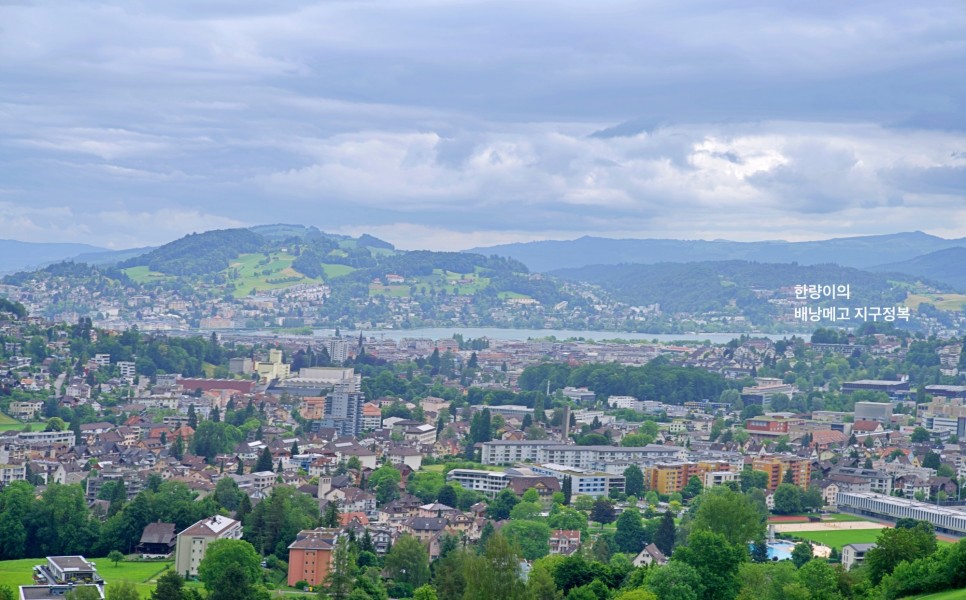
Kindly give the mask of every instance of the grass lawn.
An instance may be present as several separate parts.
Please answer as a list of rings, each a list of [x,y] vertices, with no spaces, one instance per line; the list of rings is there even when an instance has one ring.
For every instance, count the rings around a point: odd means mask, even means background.
[[[15,420],[13,423],[6,423],[0,424],[0,432],[13,430],[18,431],[23,431],[27,424]],[[46,427],[45,423],[30,423],[31,431],[38,431],[42,430]]]
[[[853,530],[821,531],[802,531],[798,532],[790,531],[785,534],[819,543],[840,550],[842,546],[852,543],[875,543],[882,529],[855,529]],[[952,542],[941,539],[937,539],[937,545],[942,546],[951,544]]]
[[[17,420],[3,413],[0,413],[0,425],[15,424],[20,423]]]
[[[327,279],[331,279],[347,275],[355,271],[356,269],[350,266],[342,264],[326,263],[321,264]]]
[[[822,521],[845,522],[854,522],[867,521],[868,519],[860,516],[844,513],[835,513],[823,517]]]
[[[122,270],[130,279],[137,283],[141,284],[169,279],[172,278],[162,273],[150,271],[150,267],[144,266],[131,267]]]
[[[966,589],[959,589],[955,590],[951,590],[928,595],[913,596],[907,597],[907,600],[966,600]]]
[[[856,530],[818,531],[787,532],[787,534],[819,543],[840,550],[844,545],[852,543],[872,543],[876,542],[881,530],[874,529]]]
[[[164,561],[152,562],[144,561],[120,562],[115,568],[114,563],[105,558],[90,559],[97,567],[99,574],[109,583],[127,580],[135,583],[142,597],[148,597],[155,586],[153,580],[162,572],[172,565],[173,561]],[[45,563],[45,559],[41,558],[26,559],[5,561],[0,561],[0,584],[5,584],[14,588],[21,585],[27,585],[32,583],[32,571],[34,566]]]

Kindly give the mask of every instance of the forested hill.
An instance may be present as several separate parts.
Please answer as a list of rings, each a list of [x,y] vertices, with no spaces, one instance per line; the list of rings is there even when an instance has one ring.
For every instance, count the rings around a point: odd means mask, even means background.
[[[146,266],[152,271],[169,275],[202,275],[216,272],[229,267],[229,261],[240,254],[259,251],[265,241],[263,237],[247,229],[228,229],[211,231],[189,235],[155,249],[148,253],[126,260],[118,265],[120,269],[142,266]]]
[[[884,275],[836,265],[765,264],[745,261],[721,261],[715,262],[604,265],[554,271],[553,275],[566,279],[591,283],[599,286],[619,300],[635,305],[648,305],[658,303],[665,312],[699,313],[726,309],[732,303],[743,309],[757,307],[767,310],[769,295],[762,292],[802,284],[850,284],[852,305],[893,305],[902,303],[907,293],[900,283],[914,283],[916,278],[899,275]]]
[[[959,291],[966,291],[966,247],[956,247],[935,252],[902,262],[887,264],[869,268],[870,272],[887,273],[891,272],[904,273],[930,279],[946,284]]]

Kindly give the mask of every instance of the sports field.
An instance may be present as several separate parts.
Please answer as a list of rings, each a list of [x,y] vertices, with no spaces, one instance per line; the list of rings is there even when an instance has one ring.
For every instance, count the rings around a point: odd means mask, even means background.
[[[787,532],[788,534],[833,548],[840,550],[845,545],[855,543],[875,543],[880,533],[880,529],[856,529],[852,530],[801,531]]]

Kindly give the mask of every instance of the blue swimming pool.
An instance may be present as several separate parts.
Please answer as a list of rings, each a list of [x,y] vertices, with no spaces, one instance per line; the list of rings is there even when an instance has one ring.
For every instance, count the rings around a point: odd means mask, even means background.
[[[793,542],[785,541],[767,542],[767,555],[768,559],[773,561],[790,560],[795,545]],[[749,545],[750,551],[753,547],[753,545]]]

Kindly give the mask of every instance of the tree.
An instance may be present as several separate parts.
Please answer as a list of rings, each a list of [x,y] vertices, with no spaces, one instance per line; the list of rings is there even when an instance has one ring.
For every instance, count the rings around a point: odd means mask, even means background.
[[[346,600],[352,591],[357,569],[355,557],[347,538],[339,536],[332,554],[332,560],[329,572],[326,577],[325,584],[328,597],[334,600]]]
[[[798,572],[799,584],[808,591],[808,600],[841,600],[842,596],[839,590],[839,583],[840,579],[836,569],[823,560],[811,560],[802,566]]]
[[[824,505],[825,501],[821,491],[817,486],[809,486],[809,488],[802,494],[801,499],[803,510],[809,510],[816,511],[821,509]]]
[[[502,490],[491,503],[487,506],[487,515],[490,519],[497,520],[504,520],[509,518],[511,510],[520,500],[513,491],[507,488]]]
[[[86,586],[77,587],[67,592],[64,596],[65,600],[100,600],[101,596],[95,586],[88,585]]]
[[[942,463],[939,455],[935,452],[929,451],[923,459],[922,464],[923,468],[929,468],[937,470],[939,469]]]
[[[723,535],[703,530],[696,530],[689,535],[687,545],[678,547],[674,554],[674,560],[686,563],[695,568],[701,578],[707,597],[719,600],[729,600],[735,598],[739,589],[737,575],[740,565],[748,560],[748,552],[745,544],[731,544]]]
[[[385,558],[385,568],[387,573],[395,582],[407,584],[413,588],[417,588],[429,581],[429,558],[425,546],[417,539],[409,535],[403,535],[394,544]]]
[[[530,573],[527,583],[527,590],[533,600],[559,600],[559,593],[555,582],[549,571],[541,566],[535,566]]]
[[[625,492],[629,495],[640,497],[644,494],[645,490],[643,473],[637,465],[630,465],[622,472],[625,479]]]
[[[688,482],[682,491],[682,495],[684,499],[689,499],[694,497],[701,493],[703,485],[700,479],[696,476],[691,476],[688,481]]]
[[[195,409],[194,404],[190,404],[188,409],[187,416],[188,418],[187,423],[188,427],[196,430],[198,427],[198,421]]]
[[[786,483],[782,483],[777,488],[774,495],[775,514],[791,514],[801,512],[802,506],[802,493],[800,488],[794,484]]]
[[[18,596],[11,587],[5,584],[0,584],[0,600],[17,600]]]
[[[571,500],[572,496],[572,481],[571,476],[565,475],[563,479],[562,486],[561,490],[564,496],[564,505],[570,505]]]
[[[134,583],[126,580],[115,582],[111,582],[106,589],[106,596],[107,600],[140,600],[140,595]]]
[[[731,544],[742,545],[754,540],[764,537],[764,516],[746,495],[736,492],[725,486],[717,486],[706,490],[697,500],[699,504],[692,523],[692,531],[705,530],[722,534]]]
[[[241,497],[244,493],[239,488],[234,479],[230,477],[222,477],[216,484],[214,495],[218,504],[227,510],[233,512],[237,510],[241,502]]]
[[[261,579],[260,557],[251,544],[243,540],[219,539],[208,544],[204,557],[198,567],[198,576],[208,592],[209,600],[234,600],[252,598],[254,586]]]
[[[290,452],[291,456],[295,456],[300,454],[300,451],[297,440],[294,440],[291,447]]]
[[[535,502],[518,502],[511,511],[509,519],[514,520],[535,520],[542,521],[541,515],[542,509],[541,505]]]
[[[455,508],[458,504],[458,496],[455,488],[451,485],[444,485],[440,490],[437,496],[437,502]]]
[[[705,594],[705,587],[701,576],[695,568],[686,563],[678,561],[672,561],[666,567],[650,570],[646,582],[647,588],[655,594],[662,600],[701,600],[714,597]]]
[[[520,557],[511,543],[500,533],[495,533],[488,539],[482,555],[466,555],[464,564],[465,592],[463,600],[490,600],[494,599],[523,600],[527,599],[527,589],[520,576],[519,567]]]
[[[604,525],[615,521],[615,509],[613,503],[607,498],[601,497],[595,501],[590,514],[590,520],[597,522]]]
[[[866,564],[870,579],[874,584],[878,584],[884,576],[892,572],[901,561],[910,561],[927,556],[935,552],[937,543],[932,527],[928,522],[919,522],[912,527],[900,527],[883,529],[876,542],[876,547],[869,550],[866,555]]]
[[[185,442],[182,435],[180,434],[176,436],[174,441],[171,446],[170,450],[171,456],[180,461],[183,458],[185,449]]]
[[[546,523],[535,521],[522,521],[512,520],[499,530],[507,541],[520,548],[524,558],[532,561],[547,555],[549,551],[549,540],[551,532],[549,527]]]
[[[114,563],[114,566],[117,567],[118,563],[125,559],[124,554],[117,550],[112,550],[107,556],[108,560]]]
[[[743,492],[747,492],[753,489],[765,489],[768,484],[768,474],[763,471],[752,470],[751,468],[746,468],[739,474],[741,490]]]
[[[252,470],[253,473],[260,472],[273,471],[273,462],[274,462],[272,454],[267,445],[263,450]]]
[[[426,584],[414,590],[413,600],[438,600],[438,597],[435,588],[428,584]]]
[[[798,568],[800,568],[814,558],[812,546],[806,540],[795,545],[791,554],[791,559],[794,565]]]
[[[675,524],[673,515],[670,511],[666,511],[662,516],[661,521],[655,536],[654,543],[665,556],[671,556],[674,547],[675,537]]]
[[[174,569],[169,569],[157,578],[157,584],[151,595],[151,600],[183,600],[183,594],[184,580]]]
[[[614,600],[658,600],[657,596],[651,591],[641,588],[625,590],[614,597]]]
[[[924,428],[918,425],[913,431],[909,439],[914,443],[924,443],[930,441],[930,433]]]
[[[339,527],[341,522],[340,515],[339,505],[337,500],[332,500],[327,503],[324,510],[321,522],[322,527],[331,528],[335,528]]]
[[[621,513],[616,522],[616,528],[614,538],[617,547],[620,551],[635,555],[643,549],[644,545],[644,537],[645,533],[641,517],[636,508],[629,508]]]

